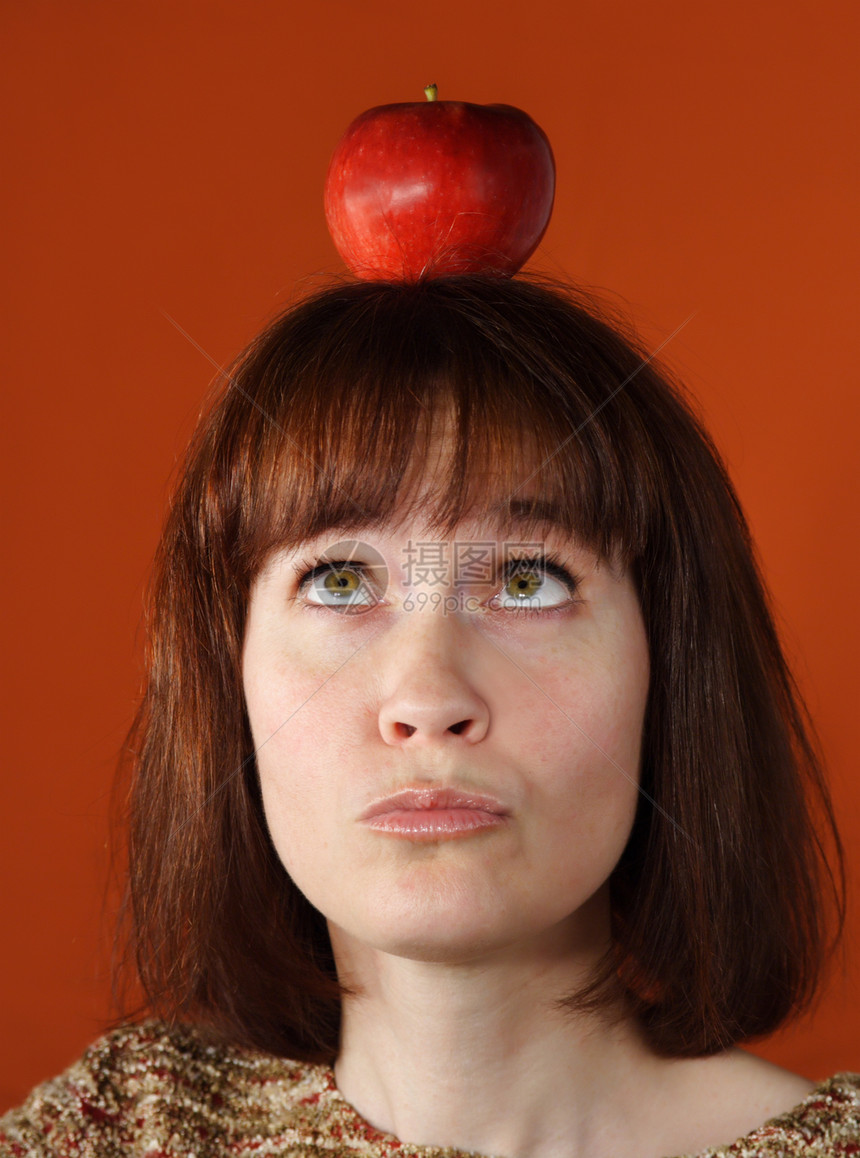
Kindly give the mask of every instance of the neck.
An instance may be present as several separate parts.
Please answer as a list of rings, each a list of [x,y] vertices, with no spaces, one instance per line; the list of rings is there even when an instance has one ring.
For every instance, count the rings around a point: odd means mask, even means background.
[[[533,941],[467,961],[428,962],[394,956],[357,944],[335,927],[330,931],[341,978],[356,994],[344,1001],[341,1047],[334,1072],[341,1092],[373,1126],[412,1144],[448,1146],[490,1154],[541,1156],[563,1152],[583,1155],[600,1150],[625,1113],[614,1093],[638,1075],[638,1087],[652,1057],[631,1023],[593,1015],[576,1015],[557,1006],[561,999],[582,985],[599,954],[599,944],[571,944],[570,930],[562,925]]]

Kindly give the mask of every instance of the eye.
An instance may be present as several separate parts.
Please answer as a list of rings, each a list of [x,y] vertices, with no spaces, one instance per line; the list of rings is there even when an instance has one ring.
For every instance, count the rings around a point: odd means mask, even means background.
[[[556,608],[574,602],[579,586],[579,581],[559,563],[546,557],[510,560],[506,569],[506,576],[503,588],[491,601],[491,606],[495,609],[521,611],[538,611]]]
[[[361,564],[346,560],[337,560],[311,566],[302,563],[296,570],[300,572],[299,593],[310,605],[346,612],[354,612],[371,608],[380,600],[368,584]]]

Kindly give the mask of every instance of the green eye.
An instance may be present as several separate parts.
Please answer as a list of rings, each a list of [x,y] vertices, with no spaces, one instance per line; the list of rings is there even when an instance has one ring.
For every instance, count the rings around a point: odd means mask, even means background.
[[[534,571],[519,571],[508,579],[505,584],[504,593],[506,598],[515,599],[529,599],[538,596],[545,581],[545,576]]]
[[[340,570],[328,572],[323,578],[323,586],[326,591],[351,594],[359,589],[361,581],[354,571]]]
[[[368,587],[360,569],[342,564],[324,564],[314,570],[307,578],[306,596],[309,602],[321,606],[342,609],[365,608],[373,605],[377,600]]]
[[[533,610],[538,611],[561,606],[568,602],[575,596],[578,583],[565,569],[549,560],[525,560],[513,565],[504,583],[502,590],[492,603],[496,608],[506,610]]]

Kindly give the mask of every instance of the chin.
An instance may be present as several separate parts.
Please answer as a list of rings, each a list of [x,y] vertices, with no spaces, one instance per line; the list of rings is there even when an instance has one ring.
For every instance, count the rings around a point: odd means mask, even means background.
[[[553,957],[557,954],[571,961],[583,954],[590,959],[601,954],[609,942],[608,898],[602,889],[571,909],[542,908],[526,899],[516,904],[504,903],[498,898],[465,895],[465,891],[448,888],[423,897],[419,903],[415,895],[388,897],[370,912],[359,913],[353,910],[341,922],[333,915],[328,924],[336,958],[345,959],[362,950],[413,961],[451,965],[475,963],[493,957],[517,956],[522,953]]]
[[[328,909],[329,926],[336,955],[339,946],[358,950],[363,946],[369,951],[417,961],[452,963],[469,960],[496,951],[517,937],[515,919],[490,898],[467,894],[465,889],[440,884],[432,888],[405,887],[374,898],[365,896],[361,906],[352,906],[348,912],[338,913],[334,907]]]
[[[415,962],[455,966],[478,962],[506,951],[516,939],[501,932],[478,934],[474,928],[459,930],[450,928],[434,930],[426,927],[398,931],[395,935],[388,929],[372,933],[364,932],[360,936],[329,921],[329,927],[336,959],[339,965],[342,958],[346,960],[357,950]]]

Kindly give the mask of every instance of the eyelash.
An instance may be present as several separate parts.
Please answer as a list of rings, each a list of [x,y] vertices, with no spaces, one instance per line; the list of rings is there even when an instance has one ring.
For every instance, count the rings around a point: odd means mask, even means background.
[[[581,602],[576,596],[580,588],[581,578],[569,571],[555,555],[541,555],[537,556],[509,557],[502,568],[501,584],[506,584],[519,573],[533,570],[557,581],[567,588],[570,597],[568,601],[557,606],[543,609],[524,607],[505,608],[504,614],[546,617],[554,612],[563,612],[573,604]],[[348,568],[363,576],[365,572],[364,565],[356,560],[333,560],[323,564],[315,563],[312,558],[294,563],[294,570],[299,579],[298,592],[299,597],[317,576],[335,570]],[[316,611],[332,611],[333,606],[308,601],[303,604],[304,609]],[[372,610],[372,605],[366,609]]]

